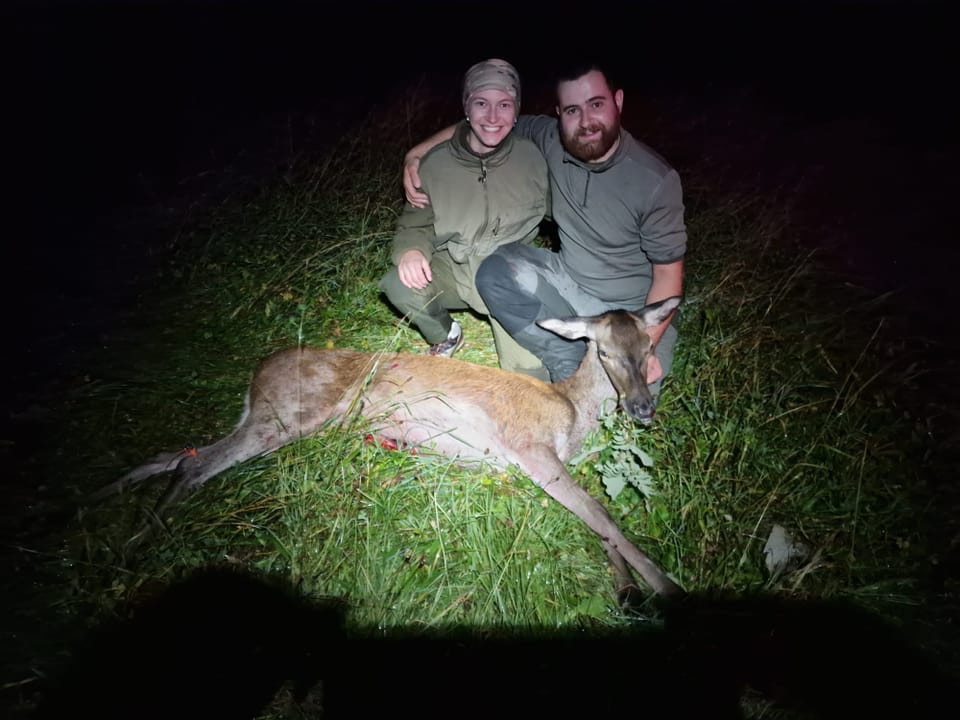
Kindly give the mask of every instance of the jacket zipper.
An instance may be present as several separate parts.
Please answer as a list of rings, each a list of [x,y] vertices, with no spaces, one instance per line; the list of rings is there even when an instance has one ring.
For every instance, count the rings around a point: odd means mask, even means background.
[[[487,170],[484,161],[480,159],[480,175],[478,179],[481,185],[483,194],[484,215],[482,223],[476,235],[475,242],[480,240],[483,236],[489,223],[489,197],[486,184]]]

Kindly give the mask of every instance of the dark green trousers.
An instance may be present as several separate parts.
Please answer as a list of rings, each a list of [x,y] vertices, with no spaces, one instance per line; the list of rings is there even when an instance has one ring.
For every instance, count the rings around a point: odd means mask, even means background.
[[[489,313],[474,284],[476,269],[484,258],[473,258],[467,263],[456,263],[446,251],[438,251],[431,259],[432,282],[424,289],[410,289],[401,282],[395,265],[384,275],[379,284],[390,303],[418,329],[428,344],[437,344],[447,339],[453,320],[451,311],[472,310],[489,318]],[[548,372],[539,359],[510,336],[500,323],[490,318],[494,340],[501,369],[518,372],[549,381]]]

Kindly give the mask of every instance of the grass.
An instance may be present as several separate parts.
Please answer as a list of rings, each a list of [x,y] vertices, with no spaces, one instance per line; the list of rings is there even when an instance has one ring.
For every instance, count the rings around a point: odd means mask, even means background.
[[[681,337],[674,372],[665,384],[657,424],[642,429],[611,419],[574,475],[605,504],[624,530],[689,591],[770,594],[795,598],[849,598],[914,634],[922,644],[950,660],[948,643],[935,626],[954,606],[956,588],[941,590],[936,607],[926,585],[937,555],[924,518],[935,498],[931,483],[941,470],[937,450],[902,408],[902,394],[924,366],[903,353],[887,299],[871,297],[833,280],[790,232],[789,213],[776,198],[732,197],[699,186],[693,169],[688,187],[689,251],[686,298],[678,319]],[[307,598],[340,598],[349,608],[349,627],[386,635],[412,628],[444,632],[466,627],[497,633],[544,628],[621,628],[636,622],[618,613],[602,549],[591,532],[519,474],[460,468],[441,458],[417,457],[367,444],[362,426],[333,430],[224,473],[187,501],[148,550],[131,554],[124,545],[161,490],[159,482],[73,516],[65,526],[21,546],[38,581],[18,611],[29,626],[6,688],[29,711],[32,686],[42,686],[76,636],[98,621],[125,617],[164,586],[197,568],[222,564],[281,579]],[[419,117],[406,102],[408,126],[387,108],[373,113],[320,160],[306,162],[256,195],[222,204],[180,238],[154,287],[144,292],[139,321],[118,337],[108,355],[93,355],[65,399],[57,450],[46,457],[41,471],[62,480],[66,495],[90,491],[160,450],[208,443],[233,428],[254,363],[272,351],[296,344],[374,351],[419,350],[423,341],[386,306],[376,288],[400,205],[398,159],[436,108],[425,102]],[[772,580],[764,570],[763,547],[774,522],[787,528],[811,549],[801,565]],[[466,361],[496,365],[491,336],[483,321],[465,313]],[[773,717],[763,701],[745,705],[756,716]],[[642,480],[613,493],[618,476]]]

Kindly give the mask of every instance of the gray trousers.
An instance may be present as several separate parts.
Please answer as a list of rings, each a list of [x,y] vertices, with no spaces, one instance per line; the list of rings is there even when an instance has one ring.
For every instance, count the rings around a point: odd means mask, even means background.
[[[614,309],[640,310],[640,307],[628,307],[603,301],[587,293],[574,282],[560,262],[559,255],[547,249],[513,243],[501,247],[481,264],[476,275],[477,288],[492,317],[496,318],[518,343],[540,358],[555,383],[575,373],[586,351],[586,340],[571,341],[535,325],[538,320],[576,316],[595,316]],[[665,376],[671,369],[677,332],[671,323],[664,333],[655,350]],[[650,387],[652,393],[657,394],[660,388],[659,380]]]
[[[381,279],[379,286],[393,306],[408,318],[421,333],[428,344],[437,344],[446,340],[453,321],[450,311],[471,309],[485,316],[490,315],[473,281],[474,269],[463,264],[456,264],[446,251],[439,251],[431,259],[432,282],[425,288],[419,290],[406,287],[401,281],[396,267],[392,267]],[[517,342],[496,319],[490,317],[491,324],[500,367],[505,370],[518,372],[549,381],[547,370],[536,356]],[[477,257],[476,266],[481,263]]]

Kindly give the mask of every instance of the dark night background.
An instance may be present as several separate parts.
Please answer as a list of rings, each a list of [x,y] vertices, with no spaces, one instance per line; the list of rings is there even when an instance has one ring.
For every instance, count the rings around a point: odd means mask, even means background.
[[[429,73],[447,73],[455,83],[468,63],[497,53],[512,60],[529,79],[544,76],[556,56],[598,47],[626,62],[627,122],[657,114],[672,140],[645,138],[682,172],[687,164],[718,167],[717,185],[780,189],[812,243],[826,248],[842,271],[873,288],[902,290],[926,333],[947,329],[956,290],[951,271],[958,261],[956,234],[946,220],[953,198],[956,115],[951,107],[955,54],[945,6],[924,2],[613,3],[556,9],[545,3],[522,3],[508,12],[471,2],[417,3],[176,2],[63,0],[56,2],[15,2],[5,10],[7,177],[12,181],[3,260],[9,343],[6,400],[16,409],[15,395],[26,387],[16,374],[48,368],[54,378],[75,345],[96,340],[149,277],[150,264],[181,223],[224,196],[248,190],[282,170],[291,153],[314,150],[337,137],[390,89]]]
[[[388,92],[424,75],[441,76],[456,84],[469,63],[499,55],[515,63],[526,80],[548,76],[552,61],[567,51],[611,50],[629,70],[626,123],[658,129],[658,138],[643,137],[682,173],[686,165],[716,171],[716,187],[779,193],[790,206],[793,229],[808,238],[843,280],[879,291],[895,290],[904,304],[903,327],[918,338],[931,339],[955,369],[958,243],[953,212],[956,205],[956,40],[945,4],[920,2],[616,3],[440,3],[177,2],[64,0],[8,3],[0,13],[4,67],[5,172],[8,190],[2,245],[5,361],[1,426],[30,417],[87,348],[106,343],[117,322],[128,319],[177,228],[228,196],[237,196],[282,173],[293,153],[319,153]],[[957,391],[946,374],[937,376],[917,404],[949,402]]]
[[[149,279],[150,264],[182,223],[225,196],[246,190],[281,171],[292,152],[314,151],[343,132],[389,89],[430,73],[446,73],[455,84],[467,64],[498,53],[513,61],[529,79],[544,76],[556,56],[598,48],[620,57],[628,71],[627,123],[658,114],[672,141],[644,137],[682,171],[687,164],[718,167],[717,185],[779,189],[812,243],[827,249],[840,271],[873,288],[902,290],[925,334],[953,327],[945,310],[956,300],[957,235],[947,220],[955,190],[956,116],[951,106],[955,54],[945,6],[924,2],[619,3],[553,8],[547,3],[519,3],[508,11],[471,2],[417,3],[176,2],[63,0],[56,2],[15,2],[4,11],[7,147],[5,162],[10,189],[3,262],[8,335],[6,401],[16,413],[29,401],[23,376],[57,378],[75,348],[97,340]]]

